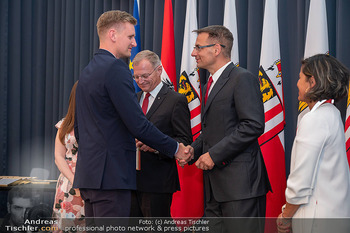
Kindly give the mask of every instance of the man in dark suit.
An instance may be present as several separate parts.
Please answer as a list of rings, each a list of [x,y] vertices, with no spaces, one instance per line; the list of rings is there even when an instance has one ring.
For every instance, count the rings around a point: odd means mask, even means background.
[[[194,149],[195,163],[198,168],[203,169],[206,201],[205,216],[210,217],[264,217],[266,206],[266,193],[271,189],[261,151],[258,142],[258,138],[264,131],[264,111],[261,93],[259,87],[258,78],[243,68],[235,67],[231,61],[231,53],[233,42],[233,35],[225,26],[210,26],[194,31],[198,34],[195,46],[191,55],[195,58],[199,68],[207,69],[211,76],[203,89],[201,112],[202,122],[202,133],[192,145]],[[219,228],[210,228],[214,232],[220,232],[222,227],[224,232],[230,232],[228,223],[224,221],[223,225],[219,223]],[[258,232],[256,231],[244,230],[253,228],[249,223],[246,228],[242,225],[238,224],[243,232]],[[259,230],[264,230],[262,225]]]
[[[73,187],[80,188],[82,197],[85,202],[85,212],[87,217],[128,217],[130,213],[131,190],[136,190],[136,158],[135,137],[170,158],[176,158],[184,162],[189,159],[190,154],[185,154],[186,150],[184,145],[163,134],[151,123],[147,120],[140,107],[134,89],[131,73],[126,64],[122,59],[130,57],[132,47],[136,46],[134,25],[137,23],[136,19],[126,12],[114,10],[103,13],[97,21],[97,30],[100,41],[100,48],[89,63],[81,73],[76,93],[75,135],[79,144],[79,151]]]
[[[159,57],[153,51],[145,50],[138,53],[133,60],[134,79],[142,91],[137,94],[139,102],[146,114],[147,119],[153,123],[160,131],[178,141],[187,145],[192,142],[192,136],[190,122],[190,114],[186,97],[172,90],[165,84],[161,82],[162,66]],[[140,150],[140,166],[137,172],[137,190],[132,192],[131,217],[171,217],[170,210],[173,193],[180,189],[176,161],[142,143],[138,140],[137,145]]]

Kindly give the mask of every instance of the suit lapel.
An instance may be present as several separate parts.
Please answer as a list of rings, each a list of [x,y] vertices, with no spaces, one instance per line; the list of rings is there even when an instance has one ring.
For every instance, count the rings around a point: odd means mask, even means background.
[[[153,115],[164,100],[169,89],[166,84],[163,83],[163,86],[154,100],[153,104],[151,106],[146,115],[147,119],[150,119],[152,115]]]
[[[230,63],[225,69],[220,76],[214,86],[209,95],[207,99],[207,101],[203,109],[203,105],[202,107],[202,119],[204,119],[204,117],[207,111],[213,100],[218,93],[223,87],[227,81],[228,81],[230,76],[229,75],[230,73],[234,67],[233,63]],[[204,90],[206,90],[207,84],[204,86]]]
[[[143,91],[139,91],[137,94],[137,98],[139,103],[140,103],[140,100],[143,93]],[[141,105],[140,104],[140,106],[141,106]]]

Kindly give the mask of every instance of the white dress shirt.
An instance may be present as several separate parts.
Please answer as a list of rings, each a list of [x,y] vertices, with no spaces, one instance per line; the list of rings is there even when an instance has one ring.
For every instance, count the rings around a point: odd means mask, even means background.
[[[148,112],[148,111],[152,105],[156,97],[163,86],[163,82],[160,82],[150,93],[149,91],[150,95],[149,98],[149,102],[148,107],[146,112]],[[142,106],[143,101],[147,92],[143,92],[143,93],[140,99],[140,106]]]
[[[213,81],[208,92],[208,97],[215,84],[221,75],[222,73],[229,64],[233,62],[231,61],[230,61],[227,63],[218,70],[213,74],[210,74],[211,77],[212,75],[212,79]]]

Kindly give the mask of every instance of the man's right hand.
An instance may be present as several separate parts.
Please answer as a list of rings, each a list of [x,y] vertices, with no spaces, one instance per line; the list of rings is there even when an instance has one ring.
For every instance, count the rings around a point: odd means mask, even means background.
[[[183,166],[188,163],[188,162],[194,158],[194,151],[193,149],[190,145],[186,146],[185,147],[183,143],[179,143],[179,147],[177,153],[176,152],[175,157],[181,167],[185,167]]]

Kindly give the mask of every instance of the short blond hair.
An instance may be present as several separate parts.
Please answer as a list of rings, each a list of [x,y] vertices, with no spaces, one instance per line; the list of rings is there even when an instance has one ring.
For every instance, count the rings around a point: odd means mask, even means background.
[[[99,37],[107,30],[113,26],[113,25],[117,25],[121,23],[125,23],[127,22],[132,24],[135,25],[137,24],[137,20],[130,14],[124,11],[116,10],[112,10],[110,11],[104,12],[99,18],[96,25],[97,27],[97,32]]]

